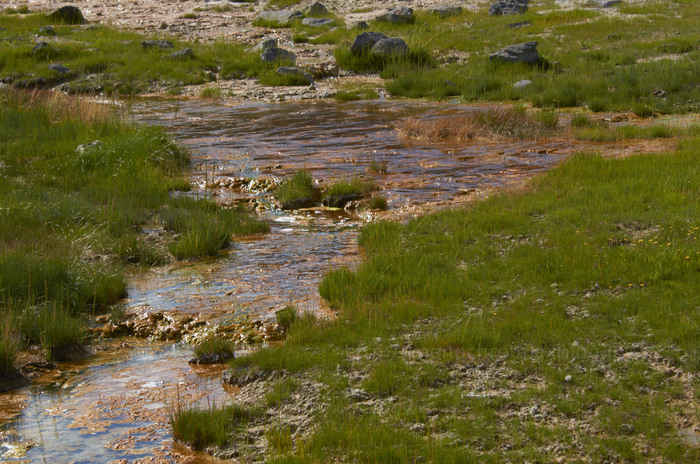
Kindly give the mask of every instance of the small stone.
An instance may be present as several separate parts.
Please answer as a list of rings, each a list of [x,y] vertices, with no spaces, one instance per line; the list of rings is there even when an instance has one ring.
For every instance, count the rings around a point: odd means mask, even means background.
[[[279,48],[266,48],[261,55],[261,60],[264,62],[269,62],[288,61],[295,64],[296,59],[296,55],[289,51]]]
[[[58,63],[53,63],[48,66],[49,70],[50,70],[54,71],[62,75],[67,73],[70,72],[70,69]]]
[[[142,41],[141,44],[143,48],[158,48],[163,49],[174,48],[174,44],[170,41],[166,40],[150,40],[146,41]]]
[[[529,0],[502,0],[493,4],[489,9],[488,15],[512,15],[525,13],[527,11],[528,7]]]
[[[303,18],[303,14],[301,12],[284,9],[282,10],[274,10],[262,11],[259,16],[259,19],[272,22],[277,23],[281,25],[287,25],[289,22]]]
[[[372,53],[381,56],[386,57],[398,55],[406,55],[409,51],[409,47],[401,38],[383,38],[375,43],[375,44],[372,48]]]
[[[32,53],[35,54],[42,52],[49,49],[50,47],[48,43],[44,41],[41,41],[36,44],[32,49]]]
[[[179,59],[190,58],[194,56],[193,50],[192,49],[188,47],[189,48],[182,49],[164,57],[164,58],[171,59]]]
[[[529,64],[537,64],[540,60],[537,50],[537,42],[533,41],[512,45],[490,55],[489,58],[492,61],[513,62],[517,63],[517,62]]]
[[[634,433],[634,429],[633,425],[629,424],[622,424],[621,427],[621,431],[626,434],[630,434]]]
[[[89,150],[102,147],[103,146],[103,142],[99,140],[95,140],[91,142],[90,143],[78,145],[76,148],[76,153],[82,154]]]
[[[276,38],[272,37],[265,37],[262,41],[257,44],[252,50],[255,51],[260,51],[265,50],[269,48],[277,48],[278,46],[278,42]]]
[[[38,31],[38,35],[41,36],[54,36],[57,34],[52,26],[43,26],[45,27],[41,27]]]
[[[539,405],[535,404],[530,410],[530,414],[534,416],[539,414],[541,411]]]
[[[406,24],[414,21],[413,9],[406,7],[398,7],[400,8],[389,9],[386,13],[381,15],[376,18],[377,21],[381,21],[388,22],[395,24]]]
[[[521,89],[529,86],[533,83],[531,80],[523,79],[525,80],[521,80],[513,84],[513,88],[517,89]]]
[[[355,25],[354,27],[360,30],[368,30],[370,27],[368,23],[364,21],[361,21],[356,24]]]
[[[572,380],[573,379],[571,375],[566,375],[564,379],[565,382],[570,383]]]
[[[336,24],[336,20],[329,18],[305,18],[302,20],[302,24],[309,27],[316,27],[331,26]]]

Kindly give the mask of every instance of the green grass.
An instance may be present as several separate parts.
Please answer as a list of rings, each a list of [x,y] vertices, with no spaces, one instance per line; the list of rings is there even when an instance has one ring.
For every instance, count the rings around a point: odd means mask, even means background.
[[[225,353],[230,356],[233,356],[235,350],[233,345],[230,340],[220,337],[211,337],[198,344],[195,350],[195,355],[199,357],[206,355]]]
[[[377,98],[377,92],[373,89],[355,89],[357,90],[338,91],[334,96],[335,99],[341,101],[350,101],[369,100]]]
[[[285,180],[274,192],[275,197],[281,202],[283,203],[307,197],[314,197],[315,193],[312,182],[311,174],[307,171],[299,170],[291,177]]]
[[[549,461],[557,458],[550,446],[556,442],[561,454],[583,460],[625,459],[637,462],[694,462],[698,451],[679,439],[679,420],[698,420],[692,405],[699,386],[692,374],[700,368],[700,316],[695,295],[700,282],[700,190],[700,133],[693,127],[680,139],[677,152],[610,159],[594,154],[578,154],[551,171],[532,180],[524,191],[500,193],[468,208],[440,212],[404,223],[381,222],[364,227],[359,240],[367,259],[354,270],[334,269],[323,279],[319,292],[338,313],[338,320],[300,322],[290,327],[285,345],[260,350],[231,364],[233,370],[294,373],[295,378],[310,378],[325,384],[324,403],[309,437],[270,448],[276,462],[354,461],[359,462],[498,462]],[[363,389],[373,401],[368,405],[351,399],[344,392],[346,387]],[[534,405],[547,411],[546,421],[530,414]],[[276,434],[274,421],[269,422],[268,434]],[[674,367],[673,376],[661,365]]]
[[[386,197],[379,195],[373,195],[369,201],[367,206],[371,209],[386,210],[388,209],[388,203]]]
[[[276,319],[278,326],[283,333],[287,333],[289,329],[299,318],[298,312],[294,306],[288,306],[280,310],[275,312]]]
[[[629,125],[623,126],[609,126],[608,124],[600,123],[593,124],[589,122],[582,126],[580,122],[575,123],[572,120],[572,124],[575,128],[573,134],[576,139],[597,142],[603,142],[634,139],[646,139],[669,138],[681,132],[666,125],[638,126]]]
[[[185,197],[173,198],[169,193],[174,189],[189,190],[189,183],[183,178],[189,165],[189,154],[173,142],[162,129],[133,127],[107,107],[74,98],[51,95],[45,97],[6,90],[0,93],[0,211],[0,308],[4,319],[15,316],[19,333],[26,342],[42,343],[48,355],[57,348],[83,341],[86,314],[104,310],[126,295],[125,264],[155,265],[171,261],[168,249],[175,257],[184,258],[214,255],[230,241],[232,234],[264,233],[269,227],[239,210],[223,210],[210,201],[199,201]],[[163,227],[167,232],[160,241],[146,240],[141,227]],[[97,145],[78,151],[76,147],[100,140]]]
[[[324,195],[325,197],[353,194],[359,194],[361,195],[370,192],[376,188],[374,182],[371,180],[366,180],[357,176],[339,180],[331,184],[325,188]]]
[[[201,450],[210,446],[224,447],[229,441],[232,432],[259,416],[261,412],[257,410],[247,409],[238,405],[215,407],[208,409],[178,407],[171,420],[174,435],[177,439],[186,443],[196,450]]]

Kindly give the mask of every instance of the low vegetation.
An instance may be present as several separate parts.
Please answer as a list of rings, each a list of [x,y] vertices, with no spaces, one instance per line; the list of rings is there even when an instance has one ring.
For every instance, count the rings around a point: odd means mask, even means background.
[[[208,355],[224,355],[230,358],[232,358],[235,352],[234,345],[230,340],[220,337],[209,337],[196,346],[195,351],[195,356],[200,357]]]
[[[305,198],[312,198],[317,195],[313,185],[311,174],[307,171],[303,170],[299,170],[291,177],[287,179],[275,190],[274,195],[280,202],[284,203]]]
[[[232,372],[282,372],[324,383],[323,404],[312,429],[281,434],[285,424],[269,420],[271,462],[302,463],[352,458],[358,462],[489,462],[568,459],[649,462],[694,462],[698,450],[683,440],[681,431],[698,420],[694,397],[698,387],[700,317],[695,294],[700,282],[700,223],[698,219],[700,172],[700,132],[694,127],[680,140],[677,152],[609,159],[596,154],[578,154],[516,193],[501,193],[466,209],[440,212],[404,224],[381,222],[364,227],[359,241],[368,258],[356,270],[334,269],[324,278],[319,291],[338,312],[337,320],[301,320],[290,327],[285,345],[263,349],[231,363]],[[274,387],[283,398],[293,385]]]
[[[261,411],[248,409],[237,405],[210,408],[210,409],[178,407],[172,418],[173,433],[176,438],[186,443],[197,451],[210,446],[224,447],[229,441],[231,434],[242,427],[255,418],[261,415]]]
[[[127,294],[123,266],[130,264],[154,265],[178,258],[187,258],[214,255],[228,243],[233,233],[246,234],[264,232],[269,227],[241,211],[221,209],[209,201],[170,195],[174,188],[190,189],[185,177],[190,157],[159,128],[141,128],[125,123],[120,114],[106,106],[54,94],[18,92],[5,89],[0,95],[0,217],[0,327],[12,327],[12,340],[42,344],[48,356],[58,347],[81,342],[85,335],[85,322],[88,314],[106,309]],[[3,341],[4,366],[11,364],[14,342]],[[142,232],[143,227],[165,229],[164,238],[156,239]]]

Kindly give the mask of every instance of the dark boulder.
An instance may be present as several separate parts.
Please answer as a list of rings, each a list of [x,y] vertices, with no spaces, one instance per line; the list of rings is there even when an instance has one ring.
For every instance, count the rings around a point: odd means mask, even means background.
[[[149,40],[141,42],[142,47],[148,49],[152,48],[156,48],[165,49],[174,48],[174,44],[170,41],[166,40]]]
[[[384,57],[388,57],[398,55],[404,55],[409,52],[409,48],[405,42],[399,38],[385,38],[376,42],[372,49],[373,54]]]
[[[47,16],[52,21],[59,22],[59,23],[76,25],[77,24],[84,24],[88,22],[84,17],[81,12],[77,7],[71,6],[64,6],[54,11]]]
[[[229,360],[234,358],[234,354],[229,351],[222,351],[214,353],[205,353],[201,355],[195,357],[189,360],[189,364],[199,364],[203,365],[222,364],[226,363]]]
[[[489,15],[509,15],[522,14],[526,12],[528,8],[529,0],[502,0],[493,4],[489,9]]]
[[[48,66],[48,69],[54,71],[59,74],[62,75],[66,74],[70,72],[70,69],[58,63],[53,63]]]
[[[536,49],[538,42],[532,41],[530,42],[522,43],[509,46],[489,56],[489,60],[496,61],[532,64],[539,64],[541,60]]]
[[[360,194],[351,193],[353,194],[336,195],[332,195],[328,197],[323,200],[323,205],[329,207],[340,208],[344,208],[349,202],[357,200],[361,198]]]
[[[280,48],[274,47],[276,48],[268,48],[264,50],[261,54],[261,60],[264,62],[271,62],[288,61],[295,64],[296,59],[296,55],[289,51]]]
[[[311,207],[315,206],[315,202],[312,197],[304,197],[296,199],[287,201],[282,204],[281,207],[282,210],[294,210]]]
[[[319,2],[314,2],[314,3],[306,7],[301,11],[307,16],[321,16],[328,15],[330,12],[324,5]]]
[[[356,36],[353,43],[350,47],[350,52],[358,54],[372,49],[379,40],[387,38],[384,34],[376,32],[365,32]]]

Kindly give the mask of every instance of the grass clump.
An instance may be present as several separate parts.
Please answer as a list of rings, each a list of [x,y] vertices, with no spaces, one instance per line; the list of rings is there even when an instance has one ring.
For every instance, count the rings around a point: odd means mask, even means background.
[[[324,194],[325,197],[336,196],[349,195],[353,194],[362,195],[376,189],[375,183],[371,180],[366,180],[358,176],[355,176],[337,181],[326,187]]]
[[[303,170],[299,170],[291,177],[285,180],[274,192],[275,197],[281,202],[284,203],[305,198],[312,198],[315,194],[311,174],[307,171]]]
[[[294,306],[288,306],[280,310],[275,313],[277,324],[281,332],[286,334],[291,326],[298,320],[298,312]]]
[[[353,90],[341,91],[337,92],[334,96],[335,99],[341,101],[350,101],[369,100],[377,98],[377,92],[373,89],[361,89],[357,90]]]
[[[243,407],[239,405],[223,406],[207,409],[178,407],[171,420],[175,438],[187,444],[196,450],[202,450],[211,446],[224,447],[229,441],[234,431],[260,416],[260,411]]]
[[[230,358],[233,357],[235,350],[233,345],[230,340],[220,337],[209,337],[195,347],[195,356],[200,357],[208,355],[212,355],[223,354]]]
[[[368,208],[375,210],[380,210],[384,211],[388,209],[388,203],[386,197],[379,195],[373,195],[370,199],[368,203]]]
[[[412,118],[404,121],[397,125],[397,130],[403,138],[427,141],[458,141],[478,138],[493,139],[505,138],[514,139],[526,139],[539,137],[549,134],[556,124],[556,116],[549,113],[541,113],[535,117],[527,113],[524,109],[515,107],[505,107],[483,110],[478,110],[468,114],[446,118],[424,119]]]
[[[5,376],[15,371],[15,359],[21,345],[20,344],[19,334],[13,326],[12,328],[12,320],[3,316],[0,320],[0,334],[2,334],[2,338],[0,340],[0,376]]]

